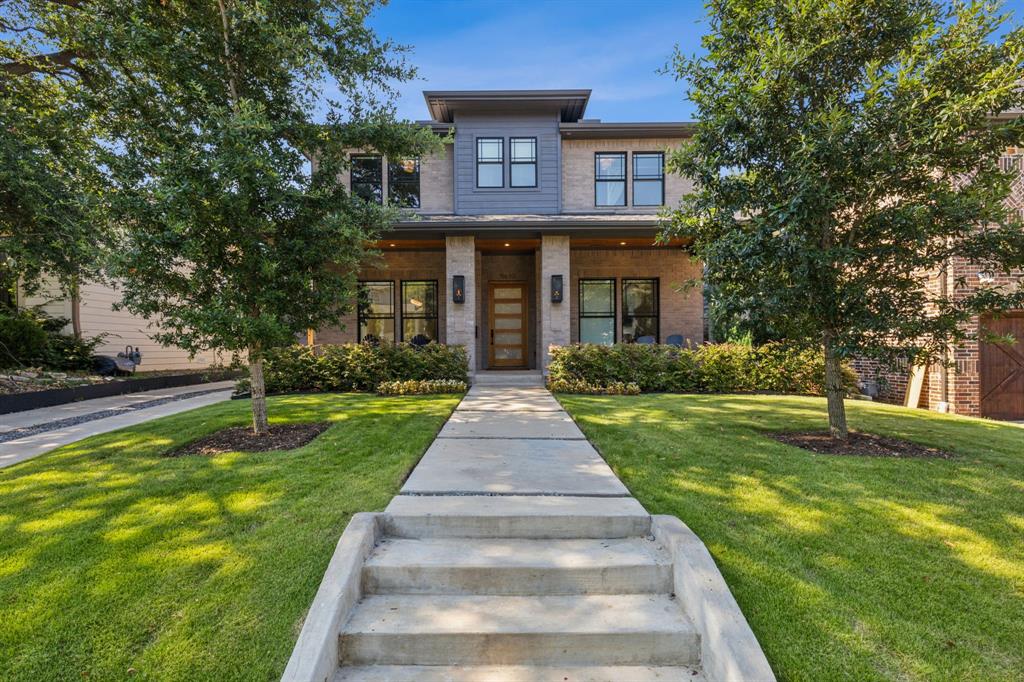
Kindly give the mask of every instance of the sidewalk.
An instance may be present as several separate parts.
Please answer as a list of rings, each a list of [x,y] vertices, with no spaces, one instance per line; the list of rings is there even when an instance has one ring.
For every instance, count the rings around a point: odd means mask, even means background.
[[[223,381],[176,388],[136,393],[66,404],[0,416],[0,468],[12,465],[81,439],[161,417],[216,403],[229,398],[234,381]]]

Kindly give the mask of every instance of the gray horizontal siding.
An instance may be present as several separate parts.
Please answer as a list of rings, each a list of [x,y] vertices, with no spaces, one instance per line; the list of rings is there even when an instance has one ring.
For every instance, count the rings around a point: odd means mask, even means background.
[[[560,212],[561,190],[561,143],[558,126],[558,115],[552,114],[517,116],[473,114],[456,115],[456,137],[454,153],[455,191],[455,211],[459,214],[556,214]],[[476,139],[480,137],[499,137],[505,139],[504,189],[481,189],[476,187]],[[537,137],[538,188],[508,188],[510,151],[508,139],[512,137]]]

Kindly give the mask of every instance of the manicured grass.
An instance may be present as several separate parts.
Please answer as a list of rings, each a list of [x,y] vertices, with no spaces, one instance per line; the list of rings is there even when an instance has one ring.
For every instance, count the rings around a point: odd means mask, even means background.
[[[558,396],[633,493],[652,513],[677,515],[700,535],[711,551],[781,680],[1024,680],[1024,429],[1016,426],[861,402],[847,403],[852,428],[911,440],[953,451],[955,460],[893,459],[817,455],[773,441],[764,432],[826,428],[824,401],[799,397],[652,395],[637,397]]]
[[[283,671],[305,614],[342,530],[354,512],[382,510],[456,405],[460,396],[379,397],[331,394],[270,399],[271,423],[332,420],[336,424],[309,445],[291,452],[167,458],[160,453],[225,426],[248,423],[249,401],[227,402],[88,439],[0,472],[0,678],[7,680],[277,680]]]

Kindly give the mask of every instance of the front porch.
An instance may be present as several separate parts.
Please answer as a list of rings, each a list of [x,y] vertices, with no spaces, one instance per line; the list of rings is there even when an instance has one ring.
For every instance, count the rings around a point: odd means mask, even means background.
[[[653,236],[583,236],[560,234],[485,236],[460,234],[428,239],[391,239],[380,242],[380,259],[360,272],[363,298],[341,328],[319,330],[315,336],[316,343],[353,343],[371,339],[390,342],[465,344],[469,352],[471,371],[542,371],[547,363],[547,348],[581,341],[591,343],[640,342],[696,344],[704,340],[703,302],[699,290],[681,288],[686,281],[698,277],[700,271],[681,244],[653,245]]]

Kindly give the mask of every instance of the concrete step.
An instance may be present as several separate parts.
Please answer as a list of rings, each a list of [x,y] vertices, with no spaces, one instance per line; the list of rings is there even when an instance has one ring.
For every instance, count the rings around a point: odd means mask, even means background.
[[[477,371],[473,376],[472,381],[473,386],[504,386],[517,387],[521,386],[540,387],[544,386],[543,374],[539,371],[503,371],[499,370],[491,371]]]
[[[333,682],[705,682],[698,668],[668,666],[413,666],[367,666],[341,667]]]
[[[650,529],[650,516],[633,497],[510,496],[467,496],[397,495],[390,503],[383,518],[385,535],[403,538],[453,537],[474,538],[528,538],[543,539],[566,538],[614,538],[646,536]]]
[[[517,596],[379,595],[363,598],[340,634],[340,663],[355,665],[698,665],[700,658],[700,637],[674,598],[664,595]]]
[[[364,593],[511,595],[549,595],[667,593],[672,592],[672,565],[665,549],[654,541],[640,538],[565,540],[435,538],[431,539],[386,539],[380,542],[365,564],[362,577]]]

